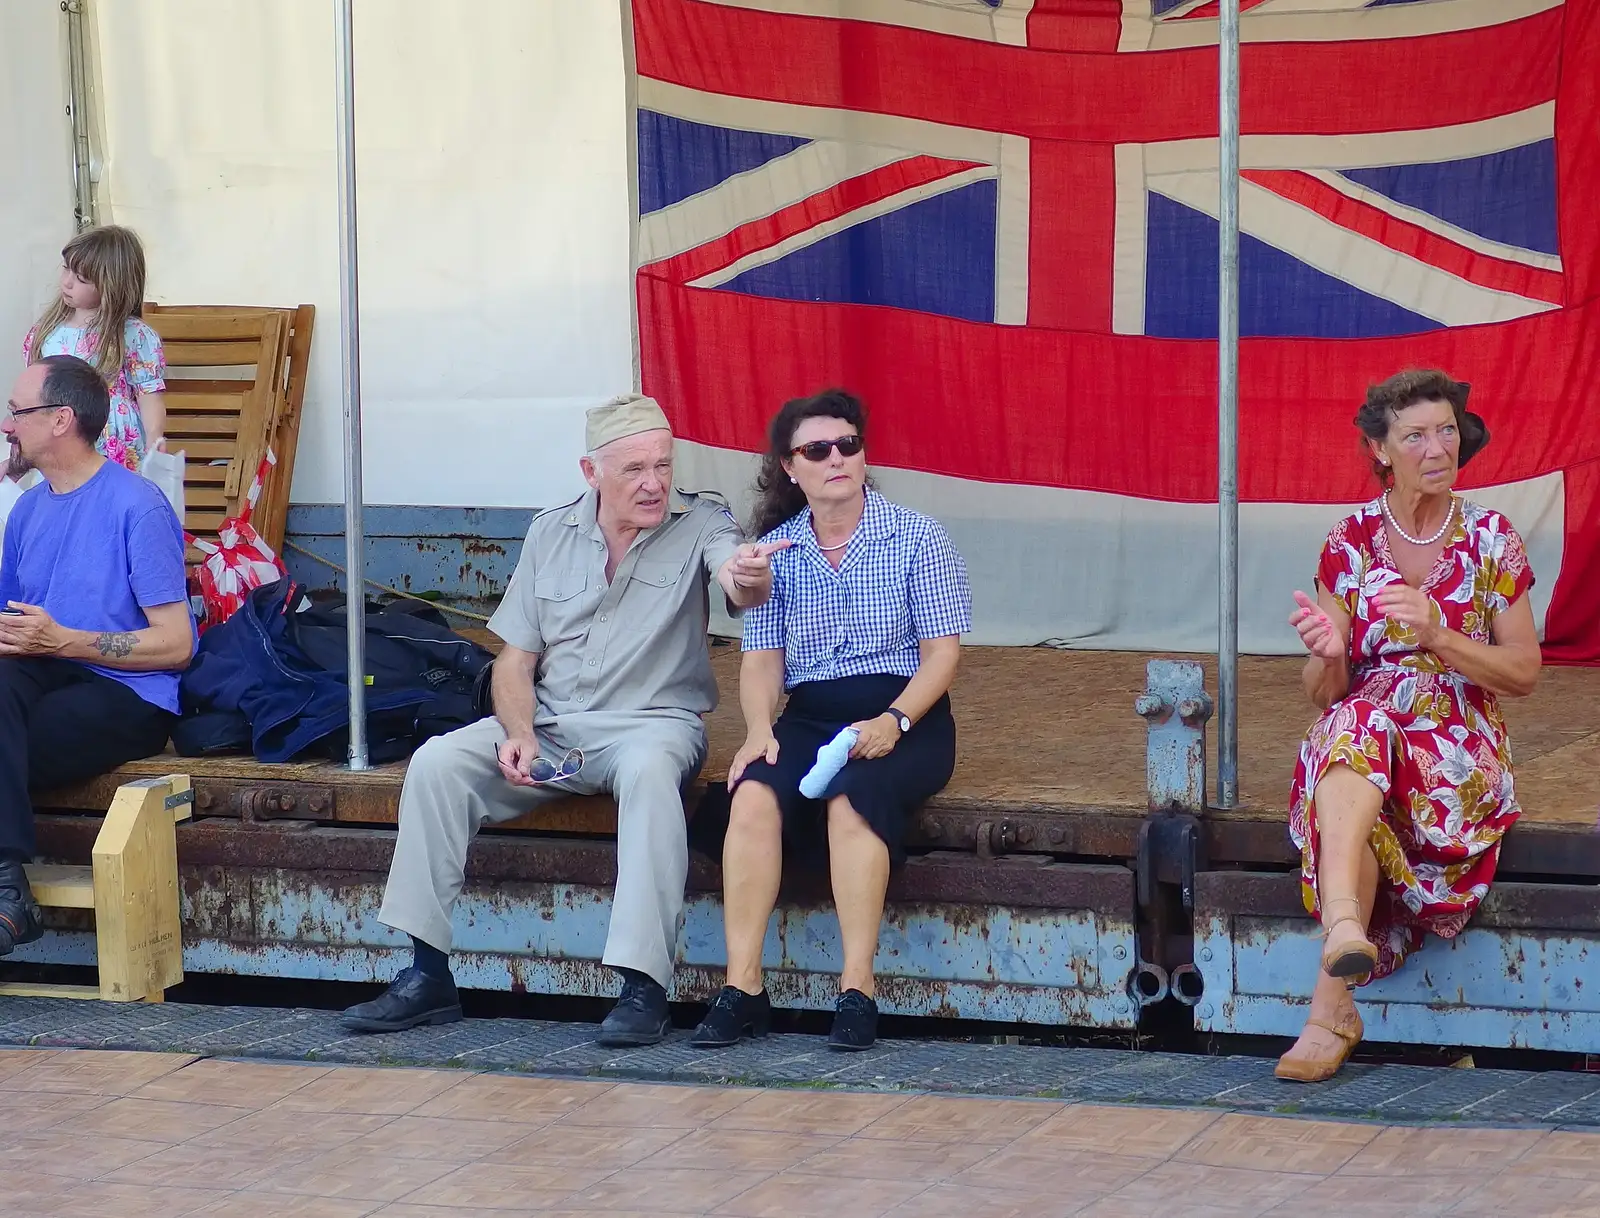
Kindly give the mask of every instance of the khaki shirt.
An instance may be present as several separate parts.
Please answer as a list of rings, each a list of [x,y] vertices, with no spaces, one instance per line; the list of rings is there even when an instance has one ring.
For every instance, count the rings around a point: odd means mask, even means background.
[[[509,645],[538,655],[536,724],[577,712],[675,710],[703,716],[715,707],[718,697],[708,652],[709,583],[742,542],[741,530],[725,507],[713,499],[676,491],[666,521],[635,538],[609,584],[606,578],[607,546],[596,518],[598,496],[591,490],[573,503],[535,515],[506,594],[488,627]]]

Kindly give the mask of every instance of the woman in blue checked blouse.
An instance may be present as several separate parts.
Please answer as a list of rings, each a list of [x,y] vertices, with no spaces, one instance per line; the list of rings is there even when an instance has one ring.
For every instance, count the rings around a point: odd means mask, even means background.
[[[947,694],[957,669],[961,635],[971,629],[971,596],[964,562],[938,521],[888,501],[869,485],[864,447],[866,418],[862,403],[841,389],[786,403],[773,420],[760,476],[754,533],[764,541],[790,543],[772,556],[775,587],[768,602],[745,613],[740,695],[748,736],[730,766],[731,809],[722,853],[728,980],[691,1042],[716,1048],[765,1033],[771,1012],[760,969],[762,945],[778,892],[784,857],[825,851],[845,949],[830,1046],[863,1050],[875,1040],[874,959],[891,865],[901,861],[907,816],[948,783],[955,762],[955,727]],[[847,725],[860,733],[847,763],[816,800],[803,797],[798,787],[822,747]]]

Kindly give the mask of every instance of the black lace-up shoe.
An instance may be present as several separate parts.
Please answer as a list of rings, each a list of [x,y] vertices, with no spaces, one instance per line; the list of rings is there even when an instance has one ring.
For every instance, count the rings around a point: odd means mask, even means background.
[[[414,967],[408,967],[399,973],[386,991],[375,999],[352,1006],[342,1013],[340,1024],[349,1031],[375,1033],[401,1031],[422,1025],[437,1025],[460,1021],[463,1017],[457,989],[451,978],[431,976]]]
[[[850,1051],[869,1049],[875,1043],[878,1011],[875,1001],[860,991],[852,989],[841,994],[836,1004],[836,1012],[827,1044],[831,1048]]]
[[[38,939],[44,934],[38,906],[33,897],[22,862],[11,859],[0,861],[0,957],[9,954],[18,946]]]
[[[621,970],[624,978],[623,989],[616,1005],[603,1021],[597,1038],[600,1045],[608,1047],[633,1047],[654,1045],[664,1039],[671,1026],[665,989],[650,976],[631,970]]]
[[[711,1003],[705,1017],[692,1034],[689,1042],[693,1047],[716,1048],[735,1045],[746,1035],[756,1039],[764,1038],[768,1034],[771,1018],[770,1000],[766,990],[752,996],[734,986],[725,986]]]

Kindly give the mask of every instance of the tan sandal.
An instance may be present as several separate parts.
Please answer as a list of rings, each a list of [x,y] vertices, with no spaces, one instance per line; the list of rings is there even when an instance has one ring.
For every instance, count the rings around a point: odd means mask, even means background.
[[[1360,919],[1361,906],[1357,898],[1336,898],[1322,902],[1325,916],[1333,905],[1348,905],[1354,907],[1355,913],[1334,918],[1325,924],[1322,932],[1325,941],[1336,926],[1346,922],[1355,923],[1363,932],[1363,938],[1346,945],[1335,952],[1325,946],[1321,959],[1322,970],[1332,977],[1346,980],[1353,985],[1370,974],[1377,963],[1378,955],[1377,949],[1365,936],[1365,928]]]
[[[1342,1068],[1364,1036],[1364,1028],[1358,1012],[1354,1012],[1338,1026],[1315,1018],[1308,1018],[1306,1027],[1318,1027],[1330,1032],[1341,1044],[1336,1056],[1328,1058],[1305,1058],[1291,1060],[1287,1054],[1280,1058],[1274,1070],[1276,1077],[1289,1081],[1312,1083],[1325,1081],[1335,1076]]]

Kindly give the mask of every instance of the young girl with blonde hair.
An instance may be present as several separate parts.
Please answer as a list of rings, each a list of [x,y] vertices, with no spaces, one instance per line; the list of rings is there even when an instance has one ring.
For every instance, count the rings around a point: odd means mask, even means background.
[[[102,455],[137,473],[148,450],[164,447],[164,356],[160,337],[141,318],[146,276],[144,252],[136,234],[123,226],[104,226],[85,230],[63,248],[60,294],[28,332],[22,353],[27,364],[52,355],[74,355],[94,365],[110,387],[111,407],[107,425],[96,446]]]

